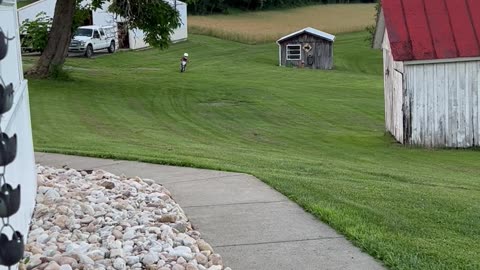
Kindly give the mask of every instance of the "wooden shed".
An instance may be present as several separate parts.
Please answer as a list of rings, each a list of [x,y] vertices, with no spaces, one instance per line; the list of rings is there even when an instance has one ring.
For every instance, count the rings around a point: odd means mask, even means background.
[[[382,0],[382,9],[379,15],[374,43],[374,47],[383,49],[384,67],[385,122],[387,130],[401,143],[429,147],[440,147],[463,148],[480,146],[480,0],[444,0],[440,1],[422,0]]]
[[[333,43],[335,39],[333,35],[308,27],[281,38],[277,42],[279,49],[279,66],[288,66],[303,67],[315,69],[333,69]]]

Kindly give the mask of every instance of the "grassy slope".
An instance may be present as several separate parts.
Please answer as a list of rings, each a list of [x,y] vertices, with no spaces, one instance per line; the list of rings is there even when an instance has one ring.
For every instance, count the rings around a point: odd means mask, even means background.
[[[225,15],[199,16],[189,16],[188,20],[189,32],[199,34],[213,36],[228,40],[244,42],[251,44],[270,42],[275,41],[281,37],[290,33],[306,27],[312,27],[317,28],[323,31],[336,34],[341,33],[348,33],[358,31],[363,31],[366,27],[374,24],[373,14],[375,13],[374,4],[353,4],[347,5],[343,4],[331,5],[315,5],[298,8],[268,11],[250,12],[242,12],[237,14]]]
[[[20,8],[30,4],[39,0],[23,0],[21,1],[17,1],[17,8]]]
[[[383,131],[383,100],[380,53],[366,48],[363,34],[340,35],[335,48],[336,71],[316,71],[281,68],[276,66],[278,50],[275,45],[252,46],[193,35],[189,42],[176,45],[164,52],[153,50],[117,54],[92,60],[70,58],[68,62],[75,80],[71,82],[30,81],[31,107],[36,150],[130,159],[202,167],[252,173],[334,227],[358,245],[394,269],[480,269],[480,191],[478,151],[435,151],[405,148],[394,143]],[[186,75],[178,72],[179,58],[186,50],[191,54],[191,64]]]

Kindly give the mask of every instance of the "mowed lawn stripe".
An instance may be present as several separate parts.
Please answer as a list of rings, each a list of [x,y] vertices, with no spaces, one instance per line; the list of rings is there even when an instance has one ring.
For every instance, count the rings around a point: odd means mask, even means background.
[[[431,150],[403,147],[384,134],[382,65],[381,52],[369,49],[365,41],[366,33],[341,34],[335,44],[335,71],[315,71],[278,67],[278,49],[275,44],[247,45],[193,34],[187,42],[174,45],[166,51],[152,50],[119,53],[94,59],[71,58],[67,62],[73,81],[30,80],[30,98],[36,150],[133,160],[243,172],[255,175],[349,238],[355,244],[381,260],[392,269],[480,269],[480,179],[479,152],[474,150]],[[184,74],[179,73],[179,60],[185,51],[190,54],[191,62]],[[26,66],[35,59],[25,58]]]

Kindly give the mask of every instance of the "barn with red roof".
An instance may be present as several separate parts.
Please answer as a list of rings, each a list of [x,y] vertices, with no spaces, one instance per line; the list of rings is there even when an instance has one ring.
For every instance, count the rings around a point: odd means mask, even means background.
[[[382,8],[378,18],[373,47],[383,49],[384,65],[385,121],[387,130],[401,143],[431,147],[444,147],[463,148],[480,146],[480,1],[476,0],[382,0]]]

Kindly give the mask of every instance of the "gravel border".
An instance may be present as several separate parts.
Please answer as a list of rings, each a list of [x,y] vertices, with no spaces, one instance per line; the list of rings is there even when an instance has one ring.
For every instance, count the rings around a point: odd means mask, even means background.
[[[24,262],[20,265],[20,269],[59,270],[79,269],[90,270],[138,270],[142,269],[177,270],[232,270],[228,267],[224,268],[221,256],[215,253],[212,247],[201,238],[200,232],[194,230],[183,210],[172,198],[171,193],[163,186],[156,183],[152,180],[119,176],[101,170],[89,171],[79,171],[72,169],[58,169],[37,165],[38,181],[37,203],[28,240],[25,249]]]

